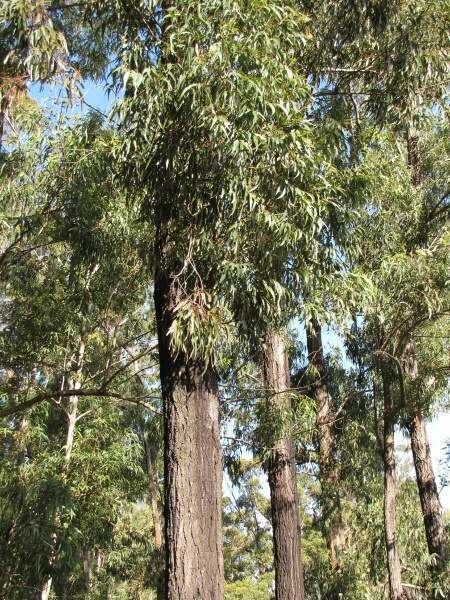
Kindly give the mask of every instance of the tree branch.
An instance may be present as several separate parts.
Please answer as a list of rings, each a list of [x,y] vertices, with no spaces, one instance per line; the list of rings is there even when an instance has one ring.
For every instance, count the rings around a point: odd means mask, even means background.
[[[128,397],[121,394],[109,391],[104,388],[98,389],[79,389],[59,390],[38,394],[29,400],[14,406],[0,410],[0,418],[4,418],[12,415],[19,414],[40,403],[46,401],[74,396],[81,397],[102,397],[120,400],[140,405],[153,412],[160,414],[153,406],[144,401],[147,399],[161,399],[158,397],[150,395]]]

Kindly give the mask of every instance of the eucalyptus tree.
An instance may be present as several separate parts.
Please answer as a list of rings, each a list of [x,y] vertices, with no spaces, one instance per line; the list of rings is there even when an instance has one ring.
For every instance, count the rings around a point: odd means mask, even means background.
[[[445,221],[447,187],[444,164],[434,152],[443,145],[440,136],[446,139],[445,129],[438,120],[432,122],[428,135],[433,138],[432,166],[428,162],[428,172],[424,171],[424,179],[420,189],[413,177],[410,203],[408,209],[411,217],[403,217],[404,223],[408,223],[408,227],[404,228],[399,240],[404,249],[397,256],[396,275],[390,278],[386,287],[387,292],[403,302],[402,314],[397,317],[394,336],[391,342],[393,346],[392,353],[397,360],[399,383],[404,398],[401,403],[407,406],[408,417],[407,426],[411,436],[411,444],[416,471],[418,489],[422,507],[429,552],[445,563],[446,546],[442,512],[426,437],[424,416],[429,410],[429,392],[423,382],[423,377],[436,377],[432,372],[427,372],[431,365],[421,365],[417,358],[415,347],[423,329],[431,321],[441,322],[448,310],[448,300],[445,289],[446,251],[447,227]],[[403,269],[407,269],[408,285],[404,283]],[[399,275],[402,279],[402,290],[396,287]],[[423,368],[425,373],[418,374]]]
[[[346,99],[354,106],[354,125],[359,126],[364,115],[369,115],[381,123],[391,122],[401,129],[409,129],[419,110],[442,99],[446,75],[445,57],[447,44],[448,12],[444,2],[368,2],[352,6],[350,11],[347,3],[305,3],[306,7],[310,9],[315,30],[322,33],[311,46],[311,67],[316,75],[316,80],[324,89],[318,91],[319,95],[329,94]],[[390,571],[397,584],[391,592],[392,598],[401,594],[399,563],[394,557]],[[392,423],[386,422],[386,451],[392,446]],[[393,503],[389,500],[391,519],[386,518],[386,527],[394,531]],[[389,472],[393,471],[393,450],[385,462]],[[410,157],[414,155],[415,141],[409,136]],[[386,546],[394,552],[392,540]],[[384,385],[387,393],[390,386]]]
[[[340,98],[333,106],[345,128],[337,133],[343,146],[354,140],[366,114],[380,122],[391,119],[403,127],[419,95],[425,104],[439,96],[442,79],[442,52],[445,23],[444,2],[361,2],[304,2],[300,5],[312,16],[307,26],[296,2],[98,2],[4,1],[1,52],[7,47],[8,65],[17,76],[42,81],[57,77],[72,85],[83,78],[102,78],[111,60],[118,66],[114,80],[126,93],[116,112],[124,134],[120,145],[115,137],[86,134],[87,145],[113,147],[121,171],[112,184],[110,152],[96,154],[72,138],[73,148],[53,169],[54,184],[41,196],[33,194],[39,210],[13,222],[0,266],[13,268],[8,293],[16,294],[14,325],[25,324],[30,308],[48,324],[41,333],[17,325],[14,343],[6,349],[26,373],[18,390],[15,372],[4,381],[9,403],[1,411],[6,417],[17,412],[16,399],[23,409],[60,398],[72,425],[79,416],[79,399],[86,396],[147,401],[140,396],[129,396],[128,377],[137,379],[132,367],[138,360],[124,358],[119,338],[138,335],[137,322],[118,325],[132,308],[134,298],[125,299],[127,288],[141,292],[154,280],[165,420],[167,595],[172,598],[220,597],[223,591],[220,528],[221,461],[218,434],[218,350],[235,322],[240,332],[258,331],[270,347],[277,341],[277,353],[266,353],[266,381],[274,393],[268,396],[277,424],[289,410],[288,371],[280,324],[286,316],[291,293],[309,295],[319,286],[302,251],[306,246],[313,255],[323,227],[322,198],[311,187],[311,163],[322,173],[322,161],[309,142],[318,132],[304,125],[311,98],[304,77],[314,75],[320,98]],[[427,268],[431,254],[442,265],[441,237],[436,245],[395,262],[389,258],[403,243],[395,221],[399,213],[406,224],[408,176],[399,163],[393,142],[383,147],[395,157],[389,162],[381,152],[357,169],[350,190],[365,207],[362,224],[370,235],[354,237],[361,246],[355,257],[376,282],[376,313],[367,318],[374,324],[372,352],[385,376],[386,408],[398,400],[401,384],[397,360],[406,362],[396,327],[402,324],[391,300],[402,291],[411,324],[430,304],[412,301],[415,292],[422,299],[421,277],[434,293],[440,274]],[[296,532],[284,536],[286,555],[278,555],[277,541],[283,514],[283,493],[290,490],[288,525],[297,519],[291,439],[279,428],[270,436],[274,523],[278,597],[282,598],[282,571],[295,574],[294,589],[283,592],[289,599],[300,593]],[[330,391],[317,386],[318,427],[327,436],[331,481],[336,477]],[[386,488],[393,489],[393,429],[398,408],[385,411]],[[64,349],[56,349],[57,368],[44,372],[43,351],[59,340],[65,328],[71,333]],[[52,272],[59,274],[59,296],[49,297],[45,285]],[[385,254],[379,258],[375,238],[378,227],[387,234]],[[405,384],[416,404],[423,377]],[[31,190],[24,168],[14,193]],[[37,273],[45,280],[23,286],[24,273]],[[335,231],[323,245],[343,251]],[[321,346],[317,327],[310,331],[310,349]],[[84,335],[91,339],[91,351],[80,361]],[[60,367],[65,349],[71,355],[78,349],[78,358]],[[110,301],[105,298],[115,278],[122,282]],[[143,336],[139,351],[151,350],[152,336]],[[352,143],[352,161],[358,164],[362,147]],[[394,560],[395,589],[400,593],[399,562]],[[444,202],[435,198],[430,206],[441,216]],[[128,228],[124,245],[111,232],[123,232],[124,222]],[[32,246],[54,244],[54,252],[36,251]],[[304,28],[313,31],[306,55]],[[388,178],[391,168],[398,168],[400,182]],[[316,352],[317,371],[323,372],[323,356]],[[343,226],[355,234],[353,215]],[[327,416],[322,419],[320,397],[327,403]],[[323,255],[317,253],[315,270],[321,271]],[[318,304],[329,307],[330,289]],[[145,246],[150,272],[140,257]],[[278,468],[287,486],[280,486],[276,476]],[[35,164],[33,186],[42,174]],[[108,332],[98,333],[96,316]],[[61,376],[71,384],[60,391]],[[338,215],[326,215],[327,228]],[[66,436],[66,454],[74,455]],[[130,240],[145,239],[138,249]],[[45,377],[36,381],[34,367]],[[23,299],[34,293],[34,305]],[[84,380],[99,384],[85,389]],[[283,381],[275,381],[276,370],[283,375]]]
[[[279,260],[278,271],[289,284],[289,295],[284,300],[281,319],[267,318],[263,329],[262,356],[263,375],[267,398],[265,410],[260,413],[261,421],[259,431],[262,436],[261,443],[270,449],[267,463],[271,500],[277,598],[294,598],[303,596],[303,577],[297,556],[299,555],[299,512],[297,492],[296,457],[296,441],[292,422],[297,396],[297,385],[291,383],[291,368],[288,353],[289,344],[287,336],[286,323],[289,317],[298,314],[298,295],[307,292],[313,278],[310,273],[315,268],[315,278],[329,281],[333,277],[327,272],[329,265],[325,257],[322,263],[318,258],[323,224],[322,217],[326,212],[330,201],[327,185],[323,182],[331,175],[332,167],[318,145],[313,148],[317,169],[310,170],[307,177],[305,172],[305,186],[315,206],[305,219],[305,211],[300,211],[298,215],[290,215],[302,233],[301,239],[294,240],[286,255],[284,247],[279,244],[272,252],[274,261]],[[331,432],[332,426],[331,408],[324,417],[323,396],[317,398],[317,421],[319,428],[319,453],[321,457],[326,456],[331,466],[333,450],[330,446],[326,451],[322,433]],[[320,468],[324,483],[326,478],[325,461],[321,461]],[[250,316],[247,322],[258,331],[258,327]],[[312,309],[312,301],[307,308]]]
[[[260,301],[259,297],[250,299],[242,331],[259,347],[266,398],[265,406],[259,408],[258,443],[263,456],[267,456],[265,463],[268,474],[271,502],[274,550],[275,580],[276,598],[302,598],[304,594],[303,574],[300,558],[300,531],[295,444],[292,422],[296,396],[291,384],[291,367],[288,354],[289,343],[286,323],[298,312],[298,296],[307,286],[311,270],[316,268],[316,277],[320,278],[326,270],[318,260],[319,251],[318,247],[323,224],[322,217],[330,203],[328,181],[334,169],[317,143],[310,147],[314,158],[313,164],[303,164],[302,187],[310,202],[288,207],[291,231],[282,237],[259,239],[257,247],[249,249],[247,261],[262,264],[262,255],[270,256],[270,261],[265,266],[265,272],[280,280],[287,288],[287,293],[281,289],[278,298],[278,313],[267,314],[260,318],[258,308],[254,303]],[[317,136],[317,131],[313,129],[311,133]],[[273,292],[273,301],[278,297]],[[247,330],[252,329],[251,335]]]
[[[84,554],[88,555],[112,536],[112,525],[129,490],[142,490],[143,473],[138,467],[139,444],[130,430],[122,439],[119,428],[124,427],[121,411],[109,402],[136,403],[151,409],[147,399],[153,394],[143,385],[137,390],[130,387],[136,363],[151,356],[152,321],[146,322],[146,285],[135,276],[144,269],[140,247],[142,229],[111,177],[110,150],[115,137],[92,117],[80,126],[49,135],[42,127],[30,132],[2,157],[2,193],[6,215],[11,212],[10,226],[6,231],[6,251],[3,269],[1,313],[2,321],[0,361],[2,372],[2,451],[5,462],[2,478],[5,496],[2,526],[5,542],[3,592],[25,597],[27,587],[42,588],[42,597],[48,596],[52,582],[60,595]],[[95,508],[95,490],[101,478],[107,482],[100,508]],[[36,532],[27,543],[22,532],[28,525]],[[103,424],[106,438],[92,433]],[[16,514],[10,514],[16,496],[18,500]],[[139,367],[148,370],[146,361]]]
[[[239,317],[254,297],[260,298],[260,309],[269,312],[283,293],[283,284],[271,268],[271,257],[261,250],[258,262],[250,262],[248,248],[258,247],[258,241],[265,237],[289,245],[293,236],[302,234],[289,223],[289,212],[311,206],[302,188],[302,166],[309,160],[307,145],[308,134],[301,111],[308,90],[295,58],[305,42],[302,33],[304,18],[292,3],[233,3],[196,3],[195,12],[189,4],[171,7],[166,11],[160,50],[165,59],[140,71],[129,69],[124,72],[129,92],[118,110],[127,132],[124,150],[127,177],[137,189],[145,189],[147,196],[143,211],[155,222],[155,296],[166,426],[166,536],[168,597],[222,597],[222,565],[220,535],[220,493],[221,467],[218,434],[217,380],[213,352],[218,336],[222,335],[230,312]]]
[[[429,245],[431,239],[432,244],[445,226],[445,220],[448,209],[448,173],[442,157],[448,155],[448,140],[446,125],[438,123],[421,138],[417,135],[413,136],[409,130],[406,140],[407,150],[407,161],[411,171],[412,182],[422,199],[420,206],[415,230],[411,231],[406,243],[408,250],[412,253]],[[432,463],[424,415],[423,399],[417,398],[409,403],[409,417],[407,423],[416,473],[416,478],[420,497],[429,552],[445,565],[447,551],[442,510],[437,489]],[[412,336],[404,336],[402,354],[403,372],[412,383],[417,379],[419,367],[415,349],[414,332]]]
[[[411,411],[411,405],[426,407],[426,386],[422,387],[422,401],[416,396],[420,383],[414,391],[415,374],[412,378],[405,348],[405,340],[414,340],[429,323],[446,313],[445,282],[446,257],[445,248],[446,231],[442,224],[434,223],[432,242],[413,252],[409,248],[410,240],[417,235],[418,225],[423,222],[424,198],[413,184],[404,157],[407,148],[396,148],[395,135],[380,137],[361,165],[361,175],[365,172],[369,186],[370,207],[363,222],[365,241],[360,241],[360,258],[368,271],[375,286],[375,294],[373,304],[366,313],[371,329],[367,334],[371,340],[374,364],[380,373],[385,404],[384,413],[386,480],[386,534],[390,533],[389,541],[395,538],[395,467],[393,449],[393,434],[394,426],[403,411]],[[399,553],[393,551],[395,544],[386,544],[392,551],[390,569],[393,581],[398,581],[390,593],[401,596]],[[430,495],[437,499],[436,515],[440,515],[438,493],[433,494],[434,475],[429,482]],[[385,241],[381,254],[377,245],[381,232]],[[435,533],[442,541],[443,529],[436,528]],[[396,163],[395,180],[392,180],[392,165]],[[435,183],[440,198],[439,174]],[[382,154],[389,151],[389,158],[383,160]],[[408,402],[408,392],[411,396]]]
[[[285,424],[292,410],[290,369],[285,340],[282,333],[275,331],[268,331],[264,341],[263,369],[268,398],[268,411],[264,418],[270,422],[271,433],[264,442],[269,445],[268,473],[271,498],[276,595],[276,599],[304,599],[303,573],[300,561],[300,531],[295,454],[294,443]]]

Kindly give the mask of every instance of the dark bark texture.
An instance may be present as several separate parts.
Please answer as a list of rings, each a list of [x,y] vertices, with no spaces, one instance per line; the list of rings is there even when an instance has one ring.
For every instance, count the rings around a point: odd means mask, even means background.
[[[389,376],[383,364],[382,371],[384,406],[383,458],[384,462],[384,512],[385,540],[389,582],[389,594],[390,600],[402,600],[406,597],[403,593],[403,589],[401,581],[401,566],[398,552],[396,528],[396,470],[394,436],[394,409],[392,401]]]
[[[408,132],[406,142],[407,140],[407,157],[408,165],[411,171],[411,175],[414,186],[417,186],[421,184],[423,180],[423,176],[421,168],[419,150],[419,139],[417,135],[413,135]]]
[[[331,556],[331,565],[334,570],[340,567],[340,555],[345,548],[346,540],[346,533],[341,518],[340,501],[338,485],[339,476],[336,455],[336,439],[334,426],[335,416],[331,398],[329,393],[327,381],[327,369],[324,356],[320,324],[313,319],[307,331],[308,362],[315,372],[315,379],[312,386],[312,390],[316,403],[316,421],[318,438],[319,474],[322,489],[324,517],[330,522],[328,533],[328,540]]]
[[[156,270],[154,295],[158,331],[161,381],[164,405],[165,455],[165,501],[166,599],[171,600],[220,600],[223,596],[223,570],[221,520],[222,476],[222,463],[219,439],[219,428],[217,378],[215,372],[200,361],[194,361],[181,353],[175,354],[170,344],[169,331],[177,298],[177,291],[175,281],[160,268]]]
[[[408,423],[412,451],[418,489],[421,505],[428,550],[431,555],[435,555],[440,564],[445,564],[448,554],[442,510],[434,473],[424,417],[420,406],[416,406],[410,413]],[[412,179],[414,186],[419,186],[424,179],[421,165],[419,149],[419,137],[408,132],[407,137],[407,157]],[[418,366],[415,345],[413,340],[409,339],[404,349],[402,358],[405,372],[412,381],[418,377]]]
[[[436,555],[440,562],[445,562],[447,555],[445,533],[442,510],[433,469],[424,416],[418,408],[410,418],[408,423],[414,464],[423,517],[429,555]]]
[[[275,588],[276,600],[304,600],[303,576],[300,553],[300,530],[296,478],[295,450],[292,440],[282,433],[280,438],[277,434],[273,440],[271,454],[267,464],[271,499],[275,576]],[[283,337],[275,332],[269,332],[266,336],[264,350],[264,369],[265,383],[268,390],[269,414],[273,414],[276,420],[289,410],[291,405],[289,393],[290,383],[289,364]]]

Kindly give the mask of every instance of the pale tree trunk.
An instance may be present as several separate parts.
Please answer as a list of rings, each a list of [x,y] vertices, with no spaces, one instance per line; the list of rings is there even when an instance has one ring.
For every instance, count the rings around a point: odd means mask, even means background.
[[[154,542],[155,550],[159,552],[162,547],[162,520],[158,502],[158,486],[156,478],[156,474],[154,464],[154,457],[148,437],[148,432],[144,432],[143,440],[148,481],[148,488],[154,531]]]
[[[323,497],[323,509],[326,517],[330,518],[330,525],[328,533],[328,540],[331,556],[331,567],[337,570],[340,566],[340,556],[345,549],[346,541],[346,532],[342,522],[339,492],[339,482],[338,467],[336,459],[336,442],[334,428],[335,416],[331,398],[328,390],[327,371],[324,355],[320,325],[316,320],[312,320],[307,331],[307,345],[309,366],[313,369],[315,377],[313,385],[313,391],[316,404],[316,422],[319,446],[318,458],[319,466],[319,476],[321,484]]]
[[[439,563],[445,564],[447,553],[443,513],[437,488],[432,462],[424,415],[419,405],[410,407],[407,426],[409,431],[411,447],[416,475],[416,480],[418,488],[429,555],[435,556]],[[418,378],[418,368],[415,344],[413,340],[409,340],[405,346],[402,358],[404,371],[413,382]]]
[[[77,423],[78,401],[78,395],[69,396],[68,406],[65,412],[67,420],[66,442],[64,448],[65,469],[68,468],[73,448],[75,428]],[[84,360],[85,348],[85,342],[82,337],[79,347],[73,376],[68,381],[69,389],[79,390],[81,387],[81,380]],[[41,600],[48,600],[51,590],[53,577],[49,576],[43,585],[41,592]],[[55,533],[53,535],[53,541],[49,563],[52,565],[56,559],[55,552],[57,537]]]
[[[156,269],[154,295],[158,334],[161,381],[164,406],[165,517],[164,527],[165,531],[166,569],[165,576],[167,600],[220,600],[223,596],[224,580],[222,546],[222,461],[219,436],[218,380],[215,371],[200,361],[189,358],[181,352],[176,355],[170,343],[169,332],[177,299],[177,292],[173,279],[163,269]]]
[[[382,380],[383,386],[384,408],[383,454],[384,466],[384,512],[385,540],[387,561],[389,582],[389,594],[390,600],[403,600],[404,596],[401,580],[401,567],[397,544],[396,521],[396,490],[397,486],[394,435],[394,410],[391,393],[389,377],[385,365],[382,365]]]
[[[81,554],[83,562],[83,569],[85,576],[85,584],[87,592],[92,591],[92,589],[95,581],[95,577],[100,571],[103,565],[103,559],[102,552],[97,548],[94,549],[90,548],[84,548]]]
[[[286,432],[281,431],[272,442],[271,455],[268,461],[268,475],[271,498],[275,574],[275,588],[276,600],[303,600],[304,596],[303,576],[300,553],[300,534],[299,513],[296,482],[296,468],[294,444]],[[279,333],[272,331],[265,336],[263,364],[265,383],[267,389],[269,408],[269,414],[273,415],[275,420],[284,421],[284,413],[291,410],[289,365],[284,338]]]
[[[41,600],[48,600],[51,590],[52,583],[52,579],[53,578],[49,577],[44,584],[41,593]]]

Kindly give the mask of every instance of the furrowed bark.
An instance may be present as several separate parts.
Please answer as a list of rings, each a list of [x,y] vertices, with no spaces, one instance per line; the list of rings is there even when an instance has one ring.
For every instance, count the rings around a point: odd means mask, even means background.
[[[271,498],[275,576],[275,588],[276,600],[304,600],[304,588],[300,552],[300,530],[296,478],[295,450],[292,440],[281,431],[281,438],[273,440],[271,455],[268,462],[268,475]],[[264,358],[263,363],[265,382],[268,392],[269,412],[277,418],[290,409],[291,403],[289,395],[290,385],[290,378],[287,354],[283,337],[272,330],[266,335],[264,347]]]
[[[174,273],[179,272],[179,268],[172,271],[169,267],[172,241],[167,233],[170,221],[163,208],[157,218],[155,242],[155,255],[157,259],[154,281],[154,298],[158,340],[161,385],[164,408],[164,532],[166,561],[165,568],[165,600],[220,600],[224,593],[224,574],[222,540],[222,459],[219,434],[218,378],[216,372],[201,360],[195,360],[180,352],[176,353],[170,343],[170,331],[178,298],[178,289]],[[163,0],[161,4],[163,16],[175,1]],[[172,57],[162,52],[161,63],[172,62]],[[161,36],[165,37],[165,26],[163,17]]]
[[[382,375],[384,406],[383,456],[384,466],[384,512],[385,540],[389,582],[389,596],[390,600],[402,600],[405,598],[401,581],[401,566],[398,552],[396,530],[396,469],[395,456],[393,406],[389,377],[385,366],[382,364]]]
[[[433,469],[424,416],[418,408],[409,419],[408,426],[419,494],[429,554],[435,555],[440,562],[444,563],[447,557],[445,533],[442,510]]]
[[[419,495],[420,499],[428,550],[430,555],[435,556],[440,564],[445,564],[448,554],[443,517],[443,513],[437,488],[431,457],[424,416],[420,406],[411,408],[408,420],[408,427]],[[407,136],[407,158],[414,186],[419,186],[423,180],[419,150],[419,137],[408,131]],[[412,381],[418,377],[418,368],[416,352],[414,342],[410,339],[406,344],[403,354],[404,371]]]
[[[313,392],[316,403],[316,422],[319,446],[319,474],[322,490],[324,517],[330,520],[330,525],[328,529],[328,540],[331,556],[331,566],[334,570],[340,567],[340,556],[345,547],[345,529],[342,523],[338,485],[339,480],[336,456],[336,444],[334,428],[334,411],[328,389],[327,378],[327,372],[323,349],[320,323],[313,319],[307,331],[308,364],[314,369],[316,376],[313,385]]]
[[[177,298],[177,291],[173,279],[159,267],[156,272],[154,294],[158,333],[162,393],[164,404],[165,501],[166,599],[171,600],[220,600],[223,596],[222,519],[221,501],[222,497],[222,463],[219,439],[218,390],[216,373],[201,361],[190,359],[182,353],[175,354],[170,344],[169,331]]]
[[[420,406],[411,404],[407,425],[410,437],[411,448],[416,475],[416,479],[422,512],[425,532],[429,554],[437,559],[438,566],[446,563],[447,555],[446,540],[442,509],[436,483],[424,416]],[[405,374],[413,381],[418,377],[418,368],[416,351],[414,341],[410,339],[405,346],[402,357]]]

